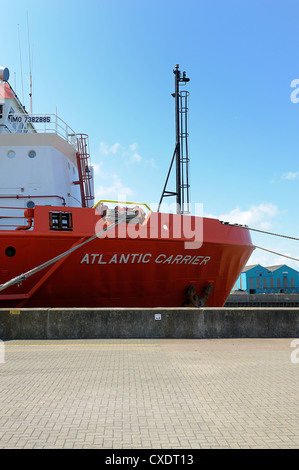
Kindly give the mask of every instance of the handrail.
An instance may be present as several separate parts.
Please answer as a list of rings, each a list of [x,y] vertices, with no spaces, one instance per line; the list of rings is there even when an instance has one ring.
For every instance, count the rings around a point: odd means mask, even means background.
[[[35,198],[33,199],[40,198],[57,198],[62,200],[63,201],[61,205],[66,206],[66,201],[64,197],[63,196],[55,195],[0,195],[0,199],[30,199]],[[10,209],[11,207],[9,206],[7,207],[1,207],[3,208]]]
[[[9,114],[6,120],[2,120],[1,124],[6,126],[7,129],[12,133],[54,133],[60,136],[74,147],[76,147],[77,143],[76,134],[74,130],[56,114],[47,113],[35,114],[16,113],[14,114]]]
[[[139,206],[139,205],[144,206],[151,212],[153,212],[152,211],[149,206],[145,203],[140,203],[124,201],[120,201],[106,200],[103,199],[98,202],[98,203],[93,206],[94,209],[100,204],[104,202],[108,203],[123,204],[133,204]]]
[[[0,218],[0,230],[27,230],[33,227],[34,215],[34,209],[21,207],[12,207],[14,206],[4,207],[0,206],[1,213]],[[4,211],[20,211],[16,215],[12,215],[9,213],[6,215]],[[20,225],[19,219],[26,221],[27,219],[27,225]],[[10,223],[10,221],[14,221],[16,223]],[[19,215],[21,211],[22,215]]]

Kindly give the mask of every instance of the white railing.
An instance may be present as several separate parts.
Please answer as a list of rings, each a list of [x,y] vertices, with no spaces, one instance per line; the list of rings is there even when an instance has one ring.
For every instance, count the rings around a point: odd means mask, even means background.
[[[75,132],[71,127],[56,114],[18,114],[17,113],[8,115],[7,120],[0,122],[4,124],[8,132],[15,133],[54,133],[58,135],[76,148],[77,140]]]

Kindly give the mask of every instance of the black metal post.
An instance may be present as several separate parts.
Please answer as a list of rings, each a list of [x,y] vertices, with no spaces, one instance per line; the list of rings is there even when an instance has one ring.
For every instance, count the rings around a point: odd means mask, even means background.
[[[177,64],[174,71],[175,77],[175,114],[176,136],[176,192],[177,214],[181,213],[181,175],[180,152],[180,127],[179,104],[179,86],[180,76],[179,65]]]

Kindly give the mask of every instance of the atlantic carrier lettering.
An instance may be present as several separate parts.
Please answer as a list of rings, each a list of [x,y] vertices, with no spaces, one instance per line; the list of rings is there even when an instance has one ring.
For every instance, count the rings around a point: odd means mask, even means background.
[[[120,254],[106,255],[102,253],[86,253],[81,260],[79,264],[119,264],[123,263],[128,264],[139,264],[141,263],[146,264],[151,262],[155,262],[157,264],[172,264],[205,265],[212,259],[208,256],[190,255],[171,255],[161,254],[154,256],[150,253],[138,253]]]

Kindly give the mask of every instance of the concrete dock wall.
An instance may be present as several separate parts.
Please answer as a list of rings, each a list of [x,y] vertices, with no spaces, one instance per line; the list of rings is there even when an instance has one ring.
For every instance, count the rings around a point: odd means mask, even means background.
[[[74,308],[56,309],[28,309],[24,308],[18,310],[0,309],[0,340],[25,339],[77,339],[100,338],[197,338],[201,339],[218,338],[299,338],[299,308],[269,308],[226,307],[222,308],[194,308],[116,309],[78,309]]]

